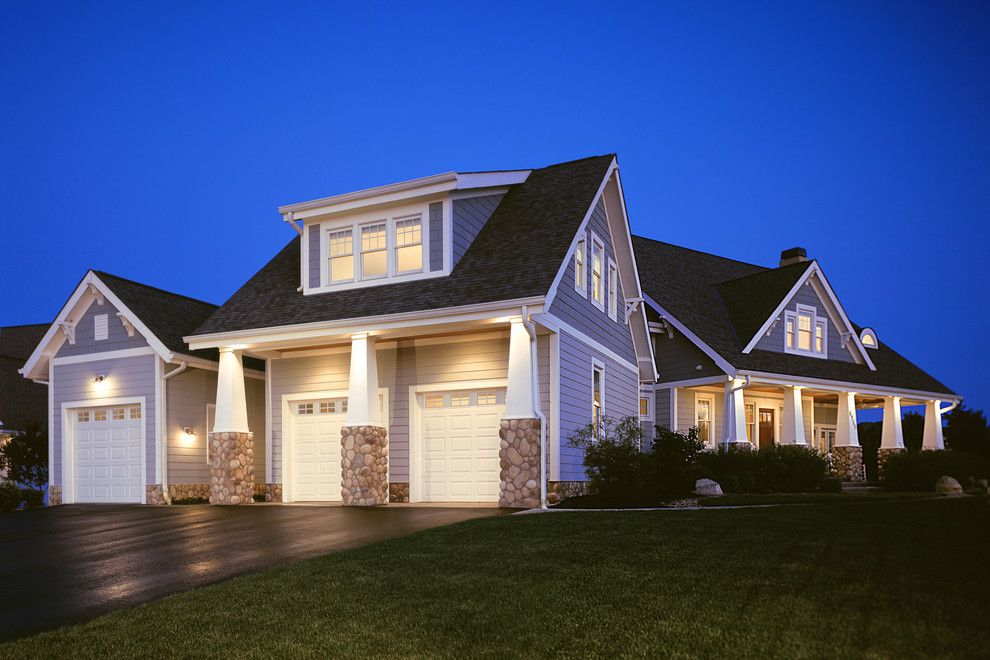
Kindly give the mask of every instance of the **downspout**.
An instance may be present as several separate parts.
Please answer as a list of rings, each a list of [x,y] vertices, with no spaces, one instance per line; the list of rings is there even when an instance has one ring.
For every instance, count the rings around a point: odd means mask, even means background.
[[[726,452],[727,452],[729,448],[728,435],[725,429],[726,410],[728,410],[730,403],[731,395],[737,391],[743,390],[747,388],[751,385],[751,375],[745,375],[745,381],[742,385],[732,388],[723,394],[723,445]],[[714,418],[711,423],[714,427]]]
[[[961,403],[958,400],[953,402],[946,408],[940,409],[939,414],[942,415],[946,415],[957,407]]]
[[[532,407],[534,412],[540,421],[540,500],[542,509],[547,509],[546,438],[546,418],[541,409],[539,390],[538,356],[537,339],[535,324],[528,315],[528,308],[524,305],[521,309],[523,324],[529,334],[531,345],[531,349]]]
[[[173,377],[185,371],[187,367],[187,361],[180,361],[178,368],[168,373],[162,375],[162,410],[160,413],[163,419],[162,430],[163,436],[162,440],[163,444],[162,481],[163,495],[163,499],[167,504],[171,504],[171,500],[167,485],[168,457],[168,431],[167,427],[168,423],[167,412],[167,381]]]
[[[297,224],[294,218],[294,214],[290,211],[283,215],[283,220],[289,223],[296,231],[301,238],[303,234],[302,228]],[[302,279],[301,264],[300,265],[300,284],[296,291],[299,293],[303,291],[303,284],[301,280]]]

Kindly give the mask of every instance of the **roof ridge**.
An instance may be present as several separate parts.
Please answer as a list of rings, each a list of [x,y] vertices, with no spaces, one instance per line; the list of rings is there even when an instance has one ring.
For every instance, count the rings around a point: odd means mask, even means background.
[[[108,276],[132,284],[173,296],[186,299],[198,303],[210,306],[216,309],[219,305],[201,299],[167,290],[156,286],[143,283],[138,281],[113,274],[105,271],[101,271],[93,269],[93,272],[99,276]]]
[[[731,258],[697,249],[679,245],[664,241],[636,234],[632,234],[633,238],[640,239],[686,251],[740,264],[747,266],[759,268],[766,270],[772,270],[774,269],[762,265]],[[752,272],[750,275],[756,274]]]
[[[746,279],[784,271],[786,269],[791,269],[795,266],[803,266],[805,271],[815,262],[813,260],[802,262],[798,262],[793,264],[789,264],[785,266],[779,266],[775,268],[768,268],[764,270],[752,273],[735,278],[721,281],[715,284],[718,287],[727,284],[738,282]]]

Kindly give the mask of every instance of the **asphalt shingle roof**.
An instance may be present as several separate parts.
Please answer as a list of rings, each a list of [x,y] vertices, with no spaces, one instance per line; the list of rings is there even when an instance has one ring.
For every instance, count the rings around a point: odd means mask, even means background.
[[[737,369],[950,394],[954,392],[881,341],[878,349],[868,349],[868,353],[877,369],[872,372],[867,366],[834,360],[826,360],[757,349],[745,354],[741,351],[808,267],[810,262],[771,269],[633,235],[633,243],[643,290],[672,316],[692,330],[701,340]],[[663,365],[657,365],[662,375]]]
[[[545,295],[549,290],[573,238],[590,207],[614,156],[602,155],[533,170],[524,183],[512,186],[449,276],[305,296],[296,290],[299,285],[300,239],[294,238],[192,334],[206,334],[435,309]]]
[[[18,371],[30,356],[49,328],[49,324],[39,324],[3,327],[0,330],[0,429],[23,431],[29,423],[34,423],[43,429],[47,419],[47,387],[24,378]]]

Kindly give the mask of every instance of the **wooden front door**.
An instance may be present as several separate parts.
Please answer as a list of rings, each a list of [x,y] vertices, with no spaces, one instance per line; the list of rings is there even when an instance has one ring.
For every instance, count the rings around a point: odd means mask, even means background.
[[[774,422],[774,409],[769,409],[759,408],[759,447],[762,448],[772,446],[774,442],[775,423]]]

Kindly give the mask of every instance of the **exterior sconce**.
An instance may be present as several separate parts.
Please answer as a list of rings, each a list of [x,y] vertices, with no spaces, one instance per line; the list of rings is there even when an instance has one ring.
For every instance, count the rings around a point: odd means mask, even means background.
[[[187,444],[194,444],[196,439],[196,435],[193,429],[187,426],[183,428],[183,432],[182,437],[183,441]]]
[[[106,376],[101,374],[102,375],[98,375],[94,378],[94,382],[98,384],[104,382],[106,378]]]

